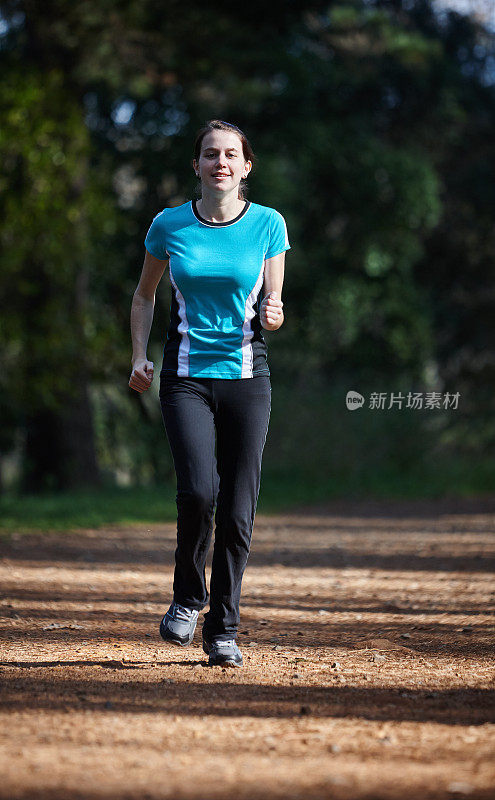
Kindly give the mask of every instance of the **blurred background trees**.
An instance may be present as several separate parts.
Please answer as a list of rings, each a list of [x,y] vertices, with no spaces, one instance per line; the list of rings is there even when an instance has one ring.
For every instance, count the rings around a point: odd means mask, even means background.
[[[153,216],[165,207],[186,202],[198,191],[191,163],[195,131],[209,118],[229,119],[247,132],[258,158],[249,183],[249,199],[279,209],[286,219],[292,248],[287,255],[284,294],[285,326],[267,336],[274,394],[272,423],[264,458],[268,472],[298,470],[357,473],[385,465],[389,471],[423,468],[428,458],[492,458],[495,448],[494,208],[495,190],[495,55],[493,30],[481,22],[425,0],[347,0],[340,2],[253,3],[234,16],[232,4],[94,0],[71,4],[57,0],[9,0],[1,4],[1,244],[0,398],[3,483],[26,490],[65,489],[93,483],[150,484],[174,478],[158,404],[157,387],[142,397],[127,388],[130,366],[129,309],[144,255],[143,240]],[[347,412],[344,400],[346,390],[460,392],[459,409]],[[166,274],[159,287],[149,354],[158,373],[171,302]]]

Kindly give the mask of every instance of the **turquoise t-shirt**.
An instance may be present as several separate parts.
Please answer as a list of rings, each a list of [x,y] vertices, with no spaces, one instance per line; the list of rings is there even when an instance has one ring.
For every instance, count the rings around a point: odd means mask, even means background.
[[[169,271],[172,290],[170,324],[164,349],[162,373],[182,377],[227,378],[236,379],[270,374],[259,314],[264,275],[264,260],[290,249],[285,219],[275,209],[247,201],[241,213],[234,219],[225,223],[214,223],[200,217],[194,200],[173,208],[166,208],[154,218],[145,238],[145,248],[158,259],[169,259]]]

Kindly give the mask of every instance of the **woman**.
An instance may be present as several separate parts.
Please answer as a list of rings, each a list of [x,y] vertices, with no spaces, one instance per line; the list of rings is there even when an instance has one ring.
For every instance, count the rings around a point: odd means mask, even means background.
[[[236,643],[242,578],[248,558],[260,485],[261,461],[268,428],[271,405],[271,383],[262,328],[273,331],[283,325],[282,294],[285,251],[290,248],[284,219],[277,210],[244,200],[243,185],[253,165],[254,155],[245,134],[235,125],[212,119],[198,132],[192,165],[201,182],[201,198],[164,210],[153,219],[145,240],[146,253],[141,277],[133,298],[131,320],[133,351],[129,386],[139,392],[147,391],[153,379],[153,364],[147,359],[146,350],[152,322],[156,288],[168,262],[172,291],[171,316],[160,377],[160,404],[177,476],[177,541],[172,604],[160,623],[160,635],[167,641],[184,646],[191,643],[200,611],[210,602],[203,624],[203,647],[210,665],[242,666],[242,655]],[[215,505],[215,538],[209,594],[206,586],[205,565],[212,534]]]

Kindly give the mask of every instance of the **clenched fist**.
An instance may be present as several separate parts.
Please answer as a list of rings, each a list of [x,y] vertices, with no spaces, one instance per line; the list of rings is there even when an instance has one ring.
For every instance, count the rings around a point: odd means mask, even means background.
[[[149,389],[153,380],[154,368],[153,362],[151,362],[145,359],[138,359],[134,362],[131,375],[129,381],[129,387],[141,393]]]
[[[262,300],[260,311],[260,318],[262,327],[268,330],[276,330],[281,324],[283,320],[283,302],[278,297],[277,292],[272,291]]]

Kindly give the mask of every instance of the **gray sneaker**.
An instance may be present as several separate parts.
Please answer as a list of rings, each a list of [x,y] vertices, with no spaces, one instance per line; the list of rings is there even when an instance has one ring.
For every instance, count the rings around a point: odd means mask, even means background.
[[[243,663],[243,658],[241,652],[238,647],[235,640],[208,642],[203,636],[203,650],[209,657],[208,666],[218,666],[241,667]]]
[[[200,610],[190,609],[179,604],[174,601],[160,623],[160,635],[166,641],[174,643],[183,646],[189,645],[193,639]]]

